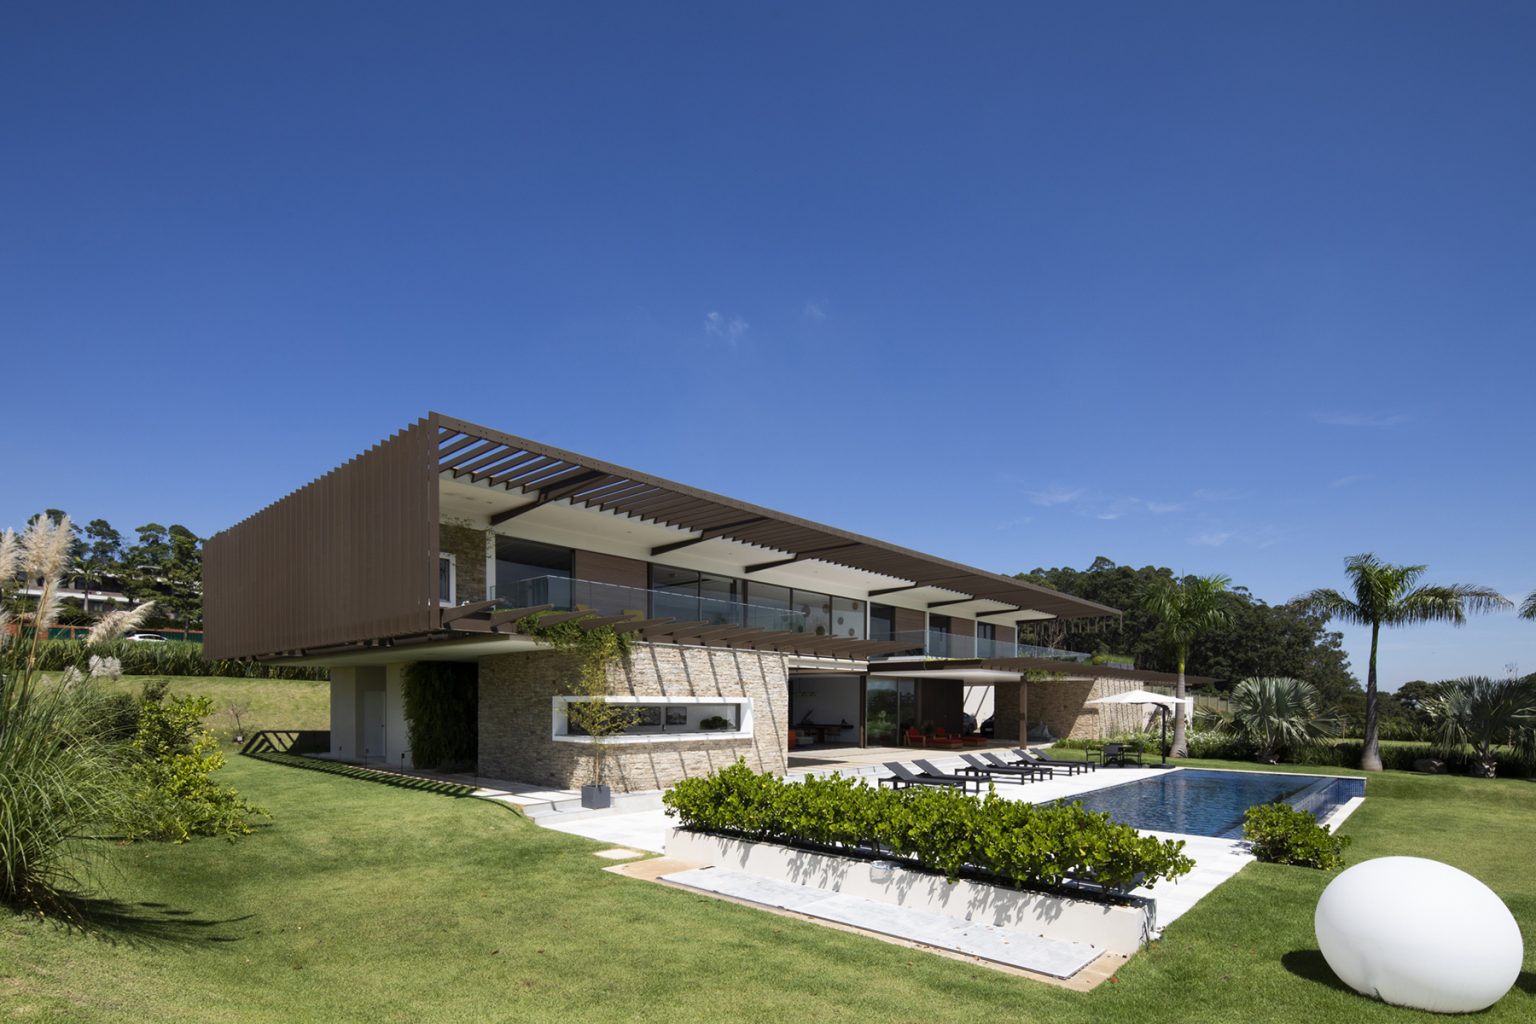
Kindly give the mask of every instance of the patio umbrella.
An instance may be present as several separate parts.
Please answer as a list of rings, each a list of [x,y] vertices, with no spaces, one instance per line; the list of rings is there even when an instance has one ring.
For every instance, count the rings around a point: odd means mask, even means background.
[[[1167,757],[1166,752],[1167,720],[1168,712],[1179,704],[1178,698],[1139,689],[1089,700],[1088,704],[1136,704],[1157,706],[1162,710],[1160,752],[1162,750],[1162,763],[1166,765]],[[1192,698],[1185,698],[1186,716],[1192,717],[1194,702]]]

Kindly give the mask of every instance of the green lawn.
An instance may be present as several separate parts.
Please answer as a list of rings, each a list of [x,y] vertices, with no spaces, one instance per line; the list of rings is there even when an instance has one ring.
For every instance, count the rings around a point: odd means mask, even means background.
[[[329,729],[329,683],[324,681],[231,678],[227,677],[152,677],[126,676],[116,681],[103,681],[104,688],[110,691],[138,694],[145,682],[155,678],[166,678],[172,695],[203,695],[212,698],[214,709],[208,720],[209,727],[222,739],[228,740],[234,733],[234,721],[229,710],[232,704],[243,707],[242,724],[247,736],[261,729]]]
[[[102,889],[126,904],[130,919],[81,934],[49,923],[0,916],[0,1017],[19,1020],[291,1021],[696,1021],[1019,1022],[1367,1022],[1440,1019],[1372,1003],[1338,988],[1314,948],[1311,910],[1329,875],[1303,869],[1253,864],[1221,887],[1094,993],[1077,994],[900,947],[605,873],[591,842],[539,829],[497,805],[235,758],[227,776],[275,814],[275,822],[244,841],[116,847]],[[1393,853],[1421,854],[1454,863],[1491,883],[1530,935],[1536,934],[1536,883],[1529,853],[1536,844],[1536,784],[1391,774],[1371,779],[1367,803],[1348,824],[1351,861]],[[1526,1021],[1536,1016],[1536,977],[1528,968],[1518,987],[1481,1021]]]

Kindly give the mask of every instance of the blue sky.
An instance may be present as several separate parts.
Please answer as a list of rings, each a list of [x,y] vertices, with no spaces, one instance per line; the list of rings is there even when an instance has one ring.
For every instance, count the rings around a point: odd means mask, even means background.
[[[1530,408],[1536,326],[1535,8],[1526,3],[933,5],[11,4],[0,11],[0,336],[7,376],[0,522],[17,524],[46,504],[129,527],[154,518],[213,533],[432,408],[999,571],[1110,559],[1227,574],[1273,603],[1342,579],[1342,557],[1359,550],[1430,565],[1433,580],[1486,583],[1518,597],[1535,588]],[[1536,668],[1536,626],[1506,615],[1387,636],[1383,682]],[[1363,678],[1363,636],[1348,641]]]

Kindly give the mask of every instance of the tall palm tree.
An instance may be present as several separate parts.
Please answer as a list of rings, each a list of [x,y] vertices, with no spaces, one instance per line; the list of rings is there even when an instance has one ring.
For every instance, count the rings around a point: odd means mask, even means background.
[[[1536,620],[1536,591],[1532,591],[1521,605],[1518,613],[1521,618],[1527,619]]]
[[[1162,576],[1147,590],[1143,600],[1145,608],[1158,618],[1160,632],[1175,656],[1178,675],[1176,695],[1179,701],[1175,711],[1174,732],[1170,753],[1174,757],[1187,757],[1187,741],[1185,669],[1191,644],[1201,634],[1226,624],[1230,618],[1228,603],[1230,577],[1219,575],[1191,576],[1178,581]]]
[[[1345,622],[1371,628],[1371,642],[1366,693],[1366,724],[1360,768],[1370,771],[1382,771],[1378,740],[1377,661],[1379,635],[1382,626],[1393,627],[1445,621],[1457,626],[1465,624],[1468,612],[1487,612],[1509,607],[1513,603],[1491,588],[1464,584],[1416,585],[1427,567],[1422,565],[1395,565],[1383,562],[1371,553],[1348,556],[1344,566],[1354,594],[1353,601],[1332,588],[1317,589],[1297,599],[1305,608]]]

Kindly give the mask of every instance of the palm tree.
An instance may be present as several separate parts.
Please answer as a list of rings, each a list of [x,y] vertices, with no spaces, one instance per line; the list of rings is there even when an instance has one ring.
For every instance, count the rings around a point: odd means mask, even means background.
[[[1378,641],[1381,628],[1445,621],[1457,626],[1465,624],[1467,612],[1486,612],[1509,607],[1512,602],[1490,588],[1467,584],[1415,585],[1428,567],[1396,565],[1383,562],[1371,553],[1348,556],[1344,566],[1354,594],[1353,600],[1330,588],[1317,589],[1297,599],[1304,608],[1349,623],[1371,628],[1371,642],[1366,693],[1366,717],[1361,769],[1371,771],[1382,771],[1378,739],[1377,674]]]
[[[1448,755],[1470,746],[1473,755],[1472,772],[1479,777],[1494,778],[1497,766],[1496,747],[1508,743],[1519,749],[1530,747],[1530,731],[1536,724],[1536,694],[1530,684],[1516,679],[1494,681],[1486,677],[1469,677],[1440,684],[1436,694],[1425,702],[1425,710],[1432,724],[1437,745]]]
[[[1518,613],[1521,618],[1527,619],[1536,620],[1536,591],[1532,591],[1521,605]]]
[[[1218,722],[1218,730],[1243,737],[1253,745],[1257,760],[1274,764],[1281,756],[1329,733],[1334,722],[1325,711],[1316,689],[1309,683],[1289,677],[1245,678],[1235,686],[1230,696],[1232,711]]]
[[[1178,676],[1176,694],[1179,702],[1175,710],[1174,731],[1170,754],[1175,757],[1187,756],[1185,696],[1185,669],[1191,644],[1200,634],[1226,624],[1230,617],[1227,601],[1230,577],[1223,575],[1185,577],[1181,582],[1162,576],[1148,589],[1143,600],[1144,606],[1159,619],[1159,629],[1175,656]]]

